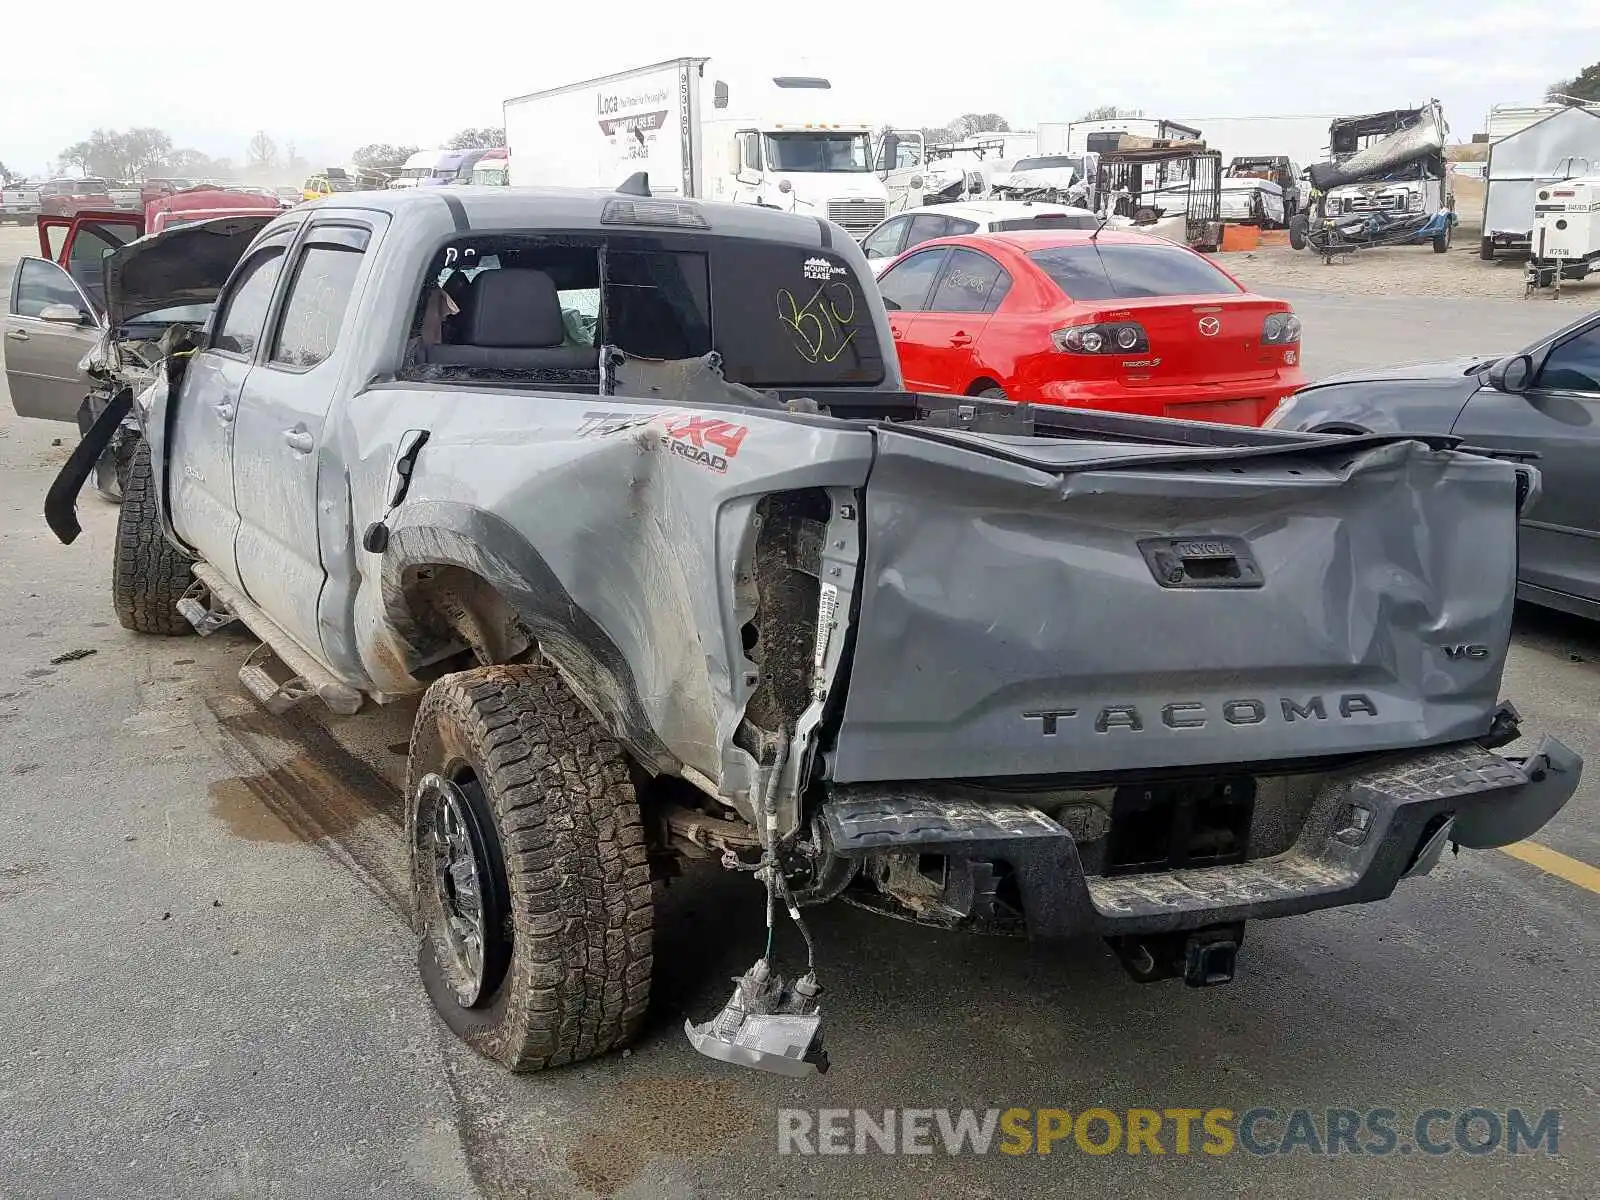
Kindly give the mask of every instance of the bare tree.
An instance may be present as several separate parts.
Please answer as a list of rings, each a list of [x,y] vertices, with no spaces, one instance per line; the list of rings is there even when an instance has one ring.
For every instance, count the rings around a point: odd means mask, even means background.
[[[250,141],[247,150],[247,166],[254,171],[269,170],[277,166],[278,160],[278,153],[276,145],[272,138],[263,131],[258,131]]]
[[[504,129],[499,127],[470,127],[460,131],[445,143],[445,148],[454,150],[487,149],[503,147],[505,143]]]
[[[369,169],[387,167],[397,167],[417,151],[417,147],[409,145],[399,145],[384,143],[374,143],[360,147],[353,152],[351,159],[354,165],[362,169]]]
[[[57,160],[58,168],[62,170],[75,169],[82,173],[87,174],[90,168],[90,144],[86,139],[65,147],[60,153]]]
[[[160,129],[150,127],[134,128],[122,136],[122,152],[123,166],[118,178],[140,179],[155,171],[170,158],[173,152],[173,145],[170,136]]]
[[[999,113],[967,113],[955,119],[951,124],[952,129],[958,132],[959,138],[968,138],[984,133],[1009,132],[1011,128],[1008,121]]]
[[[1113,104],[1107,104],[1094,107],[1084,113],[1080,120],[1087,121],[1093,121],[1142,117],[1144,110],[1124,107]]]

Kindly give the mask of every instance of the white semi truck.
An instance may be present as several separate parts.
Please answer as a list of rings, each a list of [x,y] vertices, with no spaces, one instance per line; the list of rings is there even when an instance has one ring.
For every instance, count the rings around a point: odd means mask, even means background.
[[[872,125],[860,111],[848,108],[828,78],[812,74],[758,73],[704,57],[680,58],[505,100],[503,110],[512,184],[611,188],[635,172],[647,172],[652,193],[759,205],[828,218],[860,239],[887,216],[887,193],[871,159]]]

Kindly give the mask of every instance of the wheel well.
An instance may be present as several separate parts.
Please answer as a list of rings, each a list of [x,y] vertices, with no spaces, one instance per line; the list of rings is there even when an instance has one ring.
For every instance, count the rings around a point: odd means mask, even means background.
[[[977,396],[990,389],[1003,389],[1000,383],[988,377],[981,377],[970,385],[965,394],[969,396]]]
[[[458,660],[468,655],[479,665],[509,663],[524,654],[533,643],[512,607],[487,580],[460,566],[423,564],[409,568],[404,574],[403,587],[408,606],[425,639],[418,647],[429,665],[428,676],[455,668]]]

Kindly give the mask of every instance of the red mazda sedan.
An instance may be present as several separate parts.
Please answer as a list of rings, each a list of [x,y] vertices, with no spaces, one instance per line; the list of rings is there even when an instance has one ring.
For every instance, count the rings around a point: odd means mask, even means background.
[[[1300,366],[1300,323],[1288,303],[1251,294],[1203,255],[1161,238],[1110,228],[1098,232],[1059,230],[966,235],[921,243],[897,259],[879,278],[906,386],[912,390],[985,396],[1195,420],[1258,426],[1284,398],[1307,383]]]

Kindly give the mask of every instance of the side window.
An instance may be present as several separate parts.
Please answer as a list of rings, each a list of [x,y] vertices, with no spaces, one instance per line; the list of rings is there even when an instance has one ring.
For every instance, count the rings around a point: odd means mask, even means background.
[[[761,170],[760,141],[759,133],[754,132],[740,132],[736,137],[739,150],[739,168],[741,172],[746,170],[757,171]]]
[[[303,249],[288,290],[282,320],[269,360],[274,363],[297,368],[311,368],[332,355],[363,259],[362,251],[356,247],[312,242]]]
[[[904,217],[898,217],[884,223],[863,242],[863,250],[867,258],[893,258],[899,253],[901,240],[909,219]]]
[[[879,280],[879,287],[886,307],[893,311],[921,311],[935,277],[948,254],[947,250],[939,248],[912,255],[885,273]]]
[[[1536,384],[1539,388],[1594,393],[1600,394],[1600,324],[1574,336],[1552,349],[1541,368]]]
[[[979,227],[977,222],[965,219],[953,217],[946,217],[946,230],[943,236],[955,236],[969,234],[977,231]]]
[[[20,263],[17,280],[12,292],[11,311],[14,315],[38,318],[46,307],[53,305],[67,305],[82,312],[85,308],[84,298],[68,276],[60,267],[43,260],[28,258]]]
[[[81,225],[72,241],[66,268],[87,294],[103,305],[104,294],[105,258],[131,238],[133,232],[131,228],[108,228],[102,225]]]
[[[284,259],[284,248],[279,245],[261,250],[245,268],[222,302],[222,310],[212,342],[212,348],[226,352],[243,355],[252,355],[262,334],[270,301]]]
[[[904,248],[908,249],[922,242],[945,236],[950,219],[942,215],[924,213],[915,215],[912,219],[909,232]]]
[[[1010,279],[997,263],[986,255],[970,250],[957,248],[952,252],[927,309],[934,312],[973,313],[992,311],[999,298],[990,299],[1000,280],[1004,277],[1006,284],[1000,295],[1001,299],[1009,289]]]

